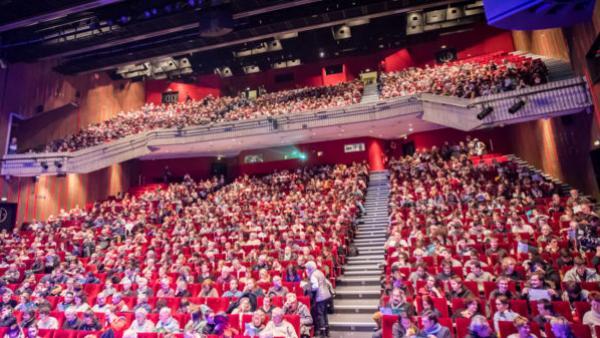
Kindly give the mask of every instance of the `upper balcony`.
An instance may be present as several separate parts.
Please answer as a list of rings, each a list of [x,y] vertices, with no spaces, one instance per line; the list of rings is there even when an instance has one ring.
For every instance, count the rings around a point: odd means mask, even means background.
[[[9,154],[4,156],[0,174],[14,176],[34,176],[43,174],[88,173],[121,162],[136,158],[190,156],[211,156],[236,154],[243,150],[362,136],[369,136],[392,139],[408,132],[407,126],[411,125],[410,133],[448,127],[465,131],[524,122],[541,118],[578,113],[591,110],[592,104],[587,82],[581,77],[574,77],[533,87],[477,98],[473,100],[427,94],[422,94],[353,105],[339,108],[287,115],[269,119],[263,118],[182,128],[162,129],[149,131],[74,152]],[[520,109],[513,113],[508,110],[518,102],[522,102]],[[478,116],[484,109],[489,113],[485,116]]]

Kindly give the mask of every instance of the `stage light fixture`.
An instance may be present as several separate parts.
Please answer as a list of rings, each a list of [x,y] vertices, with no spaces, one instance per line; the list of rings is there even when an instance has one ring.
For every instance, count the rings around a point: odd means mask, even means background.
[[[63,165],[62,162],[61,162],[57,160],[58,161],[54,161],[54,164],[57,169],[61,169]]]
[[[492,113],[494,109],[492,106],[486,106],[488,107],[483,107],[482,111],[478,114],[477,113],[477,118],[478,120],[482,120]]]
[[[41,163],[40,161],[40,165],[43,169],[44,170],[48,170],[49,166],[47,162],[46,161],[42,161]]]
[[[522,99],[518,99],[508,110],[508,111],[510,114],[514,114],[525,106],[526,102]]]

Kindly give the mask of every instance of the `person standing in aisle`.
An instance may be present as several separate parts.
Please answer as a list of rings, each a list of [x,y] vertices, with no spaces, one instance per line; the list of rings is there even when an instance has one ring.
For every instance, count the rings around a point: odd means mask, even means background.
[[[332,296],[327,278],[322,271],[320,271],[314,261],[308,261],[305,266],[309,281],[309,287],[311,291],[311,298],[313,306],[313,314],[315,330],[315,334],[319,335],[322,337],[329,337],[328,317],[327,308],[329,302]]]

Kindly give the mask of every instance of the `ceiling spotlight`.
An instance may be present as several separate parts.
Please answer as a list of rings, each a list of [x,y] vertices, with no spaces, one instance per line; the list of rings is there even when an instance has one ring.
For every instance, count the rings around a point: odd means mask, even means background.
[[[414,129],[412,127],[408,129],[409,132],[413,132]]]
[[[326,57],[325,56],[325,52],[324,51],[320,51],[319,53],[319,57],[322,58]]]
[[[57,160],[58,161],[54,161],[54,164],[56,168],[61,169],[63,165],[62,162],[61,162]]]
[[[1,196],[0,201],[5,202],[7,201],[7,197],[2,197]]]
[[[42,170],[47,170],[49,167],[48,163],[46,161],[42,161],[41,163],[40,161],[40,166],[44,169]]]
[[[600,147],[600,139],[599,141],[598,139],[594,141],[594,146],[598,147],[599,145]]]
[[[508,110],[508,111],[510,114],[514,114],[525,106],[526,102],[522,99],[518,99]]]
[[[485,106],[479,114],[477,114],[477,118],[478,120],[482,120],[492,113],[494,109],[492,106],[487,106],[486,108]]]

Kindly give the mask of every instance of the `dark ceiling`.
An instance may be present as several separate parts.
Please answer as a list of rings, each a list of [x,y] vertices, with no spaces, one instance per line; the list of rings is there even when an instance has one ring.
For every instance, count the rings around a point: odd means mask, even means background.
[[[0,0],[0,57],[10,62],[28,62],[51,58],[60,60],[57,70],[66,74],[72,74],[100,70],[114,70],[117,66],[142,62],[168,56],[185,57],[190,60],[195,73],[212,73],[215,67],[229,66],[233,69],[240,69],[246,65],[270,66],[273,62],[298,59],[305,63],[320,57],[364,54],[377,49],[402,46],[429,36],[484,20],[483,15],[464,17],[452,24],[444,25],[421,34],[407,35],[406,13],[415,10],[446,9],[450,6],[459,6],[477,1],[451,0],[340,0],[336,1],[316,0],[140,0],[38,0],[34,1]],[[198,28],[199,22],[218,10],[222,13],[232,13],[233,31],[219,37],[202,37]],[[282,49],[241,58],[232,56],[234,52],[255,48],[259,43],[272,41],[280,38]],[[353,21],[350,38],[334,39],[333,29]],[[282,38],[282,33],[295,33],[292,38]],[[369,19],[361,24],[357,19]]]

